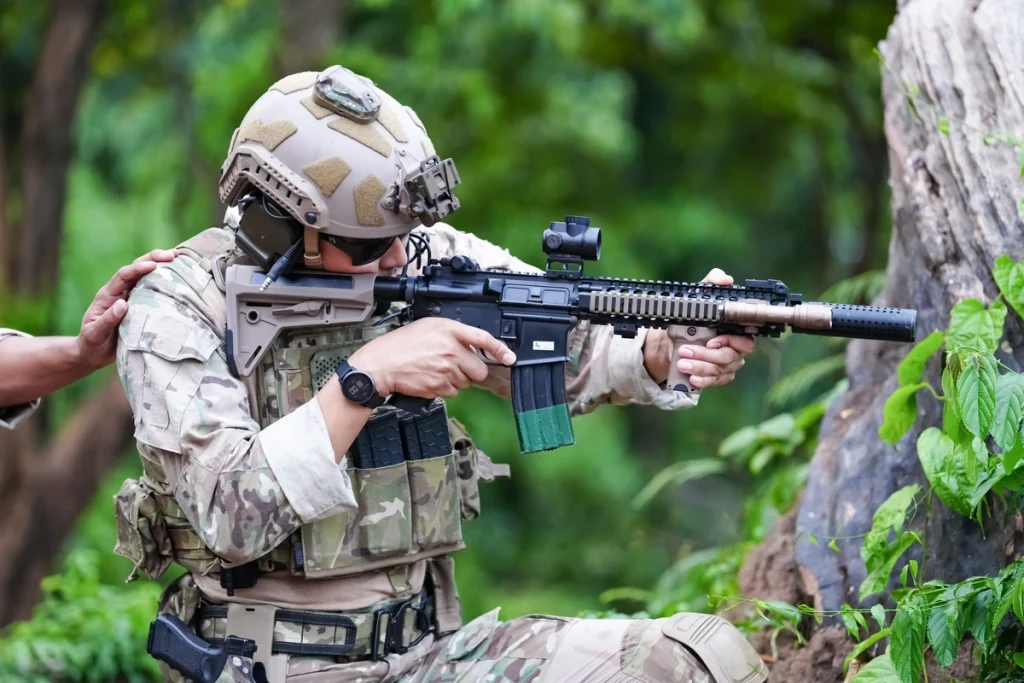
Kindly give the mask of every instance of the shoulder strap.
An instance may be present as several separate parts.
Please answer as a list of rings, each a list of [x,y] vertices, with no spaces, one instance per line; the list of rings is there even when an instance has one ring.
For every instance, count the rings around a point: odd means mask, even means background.
[[[229,264],[243,258],[244,254],[236,247],[233,232],[229,229],[213,227],[206,230],[187,240],[178,246],[179,254],[187,256],[195,261],[201,270],[211,275],[216,286],[208,286],[201,294],[203,301],[207,305],[212,322],[219,336],[224,338],[227,320],[227,308],[223,288],[224,272]]]

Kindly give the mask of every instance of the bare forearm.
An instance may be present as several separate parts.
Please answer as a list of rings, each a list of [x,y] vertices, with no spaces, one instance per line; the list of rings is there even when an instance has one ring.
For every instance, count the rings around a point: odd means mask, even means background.
[[[40,398],[85,376],[98,368],[84,357],[77,337],[8,337],[0,340],[0,407],[14,406]]]
[[[335,456],[335,461],[340,463],[370,416],[372,410],[346,400],[342,394],[339,382],[335,379],[326,384],[318,393],[316,397],[320,407]]]

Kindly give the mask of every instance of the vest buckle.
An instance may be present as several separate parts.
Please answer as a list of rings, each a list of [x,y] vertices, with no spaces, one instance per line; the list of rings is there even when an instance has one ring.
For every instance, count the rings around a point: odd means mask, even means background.
[[[422,599],[421,594],[391,608],[380,609],[375,612],[372,626],[370,647],[372,660],[383,661],[390,654],[404,654],[422,642],[426,636],[434,631],[430,610],[433,596],[429,595],[420,605],[414,604]],[[420,632],[416,638],[407,644],[402,644],[403,633],[407,613],[412,613],[415,626]]]

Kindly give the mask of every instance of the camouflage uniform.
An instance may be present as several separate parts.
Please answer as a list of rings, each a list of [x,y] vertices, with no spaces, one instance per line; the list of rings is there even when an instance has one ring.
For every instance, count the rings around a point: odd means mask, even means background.
[[[7,407],[0,407],[0,428],[13,429],[26,419],[38,406],[40,401],[37,399],[30,403]],[[15,330],[4,328],[0,328],[0,341],[7,337],[16,336],[20,336],[25,337],[30,336]]]
[[[450,552],[463,548],[461,523],[480,514],[477,483],[501,474],[453,419],[448,424],[450,455],[361,471],[347,457],[337,465],[322,413],[314,395],[340,359],[394,327],[364,323],[282,333],[244,381],[229,372],[225,343],[226,301],[220,285],[226,263],[241,260],[231,231],[212,228],[181,246],[177,257],[137,283],[120,331],[116,365],[133,411],[144,476],[126,482],[117,496],[118,552],[132,559],[138,572],[155,579],[175,560],[189,571],[165,591],[159,609],[179,616],[210,643],[226,637],[228,624],[241,613],[271,614],[265,636],[278,654],[292,647],[332,647],[351,636],[345,657],[277,654],[267,660],[272,680],[306,681],[659,681],[752,683],[764,680],[763,668],[741,636],[722,619],[706,615],[683,615],[655,621],[602,621],[528,616],[499,625],[496,610],[462,627]],[[587,412],[602,404],[641,403],[674,410],[696,401],[655,384],[643,367],[643,329],[634,340],[613,336],[611,328],[583,323],[571,332],[566,387],[573,415]],[[301,74],[284,79],[270,89],[296,98],[288,113],[304,124],[324,119],[323,129],[347,135],[386,158],[401,143],[400,154],[432,150],[414,113],[385,97],[386,117],[370,128],[335,117],[304,95],[313,83]],[[441,223],[417,230],[429,240],[433,257],[467,254],[486,268],[536,270],[493,245]],[[360,225],[373,225],[383,185],[375,176],[360,177],[345,160],[335,157],[303,168],[327,197],[345,180],[354,186]],[[231,143],[235,152],[248,141],[245,172],[272,177],[277,162],[260,159],[264,147],[281,157],[298,126],[292,122],[255,119],[244,124]],[[431,587],[431,633],[397,612],[402,644],[422,635],[419,644],[378,661],[368,659],[378,610],[427,605],[425,587]],[[235,568],[254,564],[261,570],[257,584],[228,593],[220,580]],[[508,397],[509,369],[494,366],[482,386]],[[244,680],[247,660],[240,660],[221,680]],[[304,196],[298,181],[290,180],[288,201]],[[307,244],[306,263],[319,258],[314,242]],[[240,167],[229,165],[224,177],[234,182]],[[255,656],[269,657],[266,645]]]

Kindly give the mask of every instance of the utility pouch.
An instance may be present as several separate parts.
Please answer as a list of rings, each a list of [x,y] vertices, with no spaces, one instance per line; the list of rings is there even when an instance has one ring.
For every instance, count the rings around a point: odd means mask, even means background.
[[[115,511],[117,523],[117,539],[114,552],[131,560],[135,566],[127,581],[135,580],[140,572],[148,578],[155,580],[162,576],[173,560],[173,551],[165,520],[158,506],[153,493],[145,484],[133,479],[126,479],[118,493],[114,497]]]
[[[387,407],[380,408],[360,433],[347,456],[347,472],[351,480],[358,508],[302,526],[302,570],[307,578],[322,578],[352,574],[404,564],[464,548],[461,525],[460,492],[456,461],[447,431],[447,419],[443,404],[439,402],[425,414],[409,414]]]

